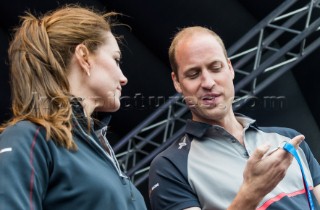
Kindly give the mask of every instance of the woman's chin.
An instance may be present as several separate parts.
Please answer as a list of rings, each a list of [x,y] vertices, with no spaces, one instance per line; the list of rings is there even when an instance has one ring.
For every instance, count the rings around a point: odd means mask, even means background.
[[[97,107],[95,110],[95,111],[100,112],[115,112],[119,110],[120,109],[120,105],[113,105],[115,106],[101,107]]]

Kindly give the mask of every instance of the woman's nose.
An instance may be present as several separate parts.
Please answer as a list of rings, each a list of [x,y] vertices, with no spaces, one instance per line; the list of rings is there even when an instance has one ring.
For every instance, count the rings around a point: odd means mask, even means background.
[[[125,86],[128,82],[128,80],[121,71],[121,75],[120,82],[121,86]]]

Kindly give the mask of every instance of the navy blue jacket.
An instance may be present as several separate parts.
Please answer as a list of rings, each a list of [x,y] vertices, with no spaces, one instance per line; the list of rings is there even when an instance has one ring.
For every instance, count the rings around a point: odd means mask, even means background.
[[[28,121],[22,121],[13,126],[8,127],[0,136],[0,210],[7,210],[94,210],[145,210],[146,208],[144,200],[141,194],[126,176],[121,172],[115,159],[112,150],[108,153],[103,147],[96,134],[91,129],[91,135],[88,134],[87,119],[84,117],[81,105],[76,103],[73,108],[73,137],[78,149],[77,151],[71,151],[55,144],[53,140],[46,141],[46,132],[44,128]]]

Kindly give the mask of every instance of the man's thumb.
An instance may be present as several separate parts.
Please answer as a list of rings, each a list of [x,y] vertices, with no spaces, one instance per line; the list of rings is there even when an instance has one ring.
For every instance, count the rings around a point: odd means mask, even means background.
[[[291,139],[290,143],[297,149],[302,141],[306,138],[305,137],[304,135],[299,135]]]

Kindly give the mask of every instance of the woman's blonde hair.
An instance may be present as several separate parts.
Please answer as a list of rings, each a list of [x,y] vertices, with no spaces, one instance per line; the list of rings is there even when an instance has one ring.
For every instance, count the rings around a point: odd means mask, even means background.
[[[106,31],[111,31],[111,23],[110,17],[116,15],[116,13],[100,13],[92,9],[81,7],[77,5],[68,5],[47,13],[38,19],[29,12],[25,16],[21,17],[22,23],[20,27],[16,29],[8,51],[10,66],[12,98],[12,108],[13,116],[11,120],[4,125],[1,126],[0,131],[3,131],[8,125],[12,125],[22,120],[28,120],[43,126],[46,130],[46,139],[52,139],[59,145],[69,149],[75,149],[77,148],[73,140],[72,135],[70,95],[70,90],[67,78],[68,71],[67,68],[77,45],[81,44],[85,44],[89,51],[94,52],[100,45],[106,41],[104,35]]]

